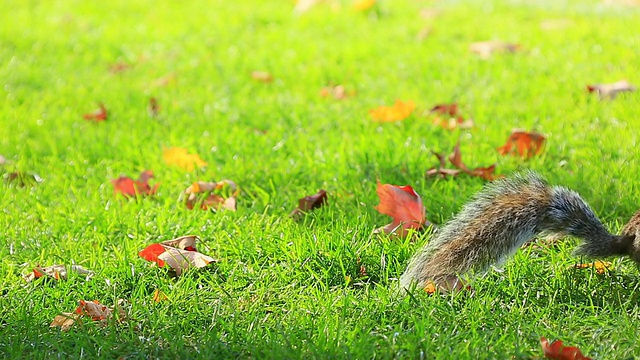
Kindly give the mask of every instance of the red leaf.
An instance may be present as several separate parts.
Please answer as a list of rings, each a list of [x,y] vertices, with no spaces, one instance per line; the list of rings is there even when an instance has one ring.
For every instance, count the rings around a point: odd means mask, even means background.
[[[83,117],[86,120],[92,120],[96,122],[99,122],[104,121],[107,119],[108,115],[107,111],[104,105],[105,104],[100,103],[99,108],[94,111],[90,113],[84,114]]]
[[[159,259],[158,256],[159,256],[166,251],[165,247],[158,243],[155,243],[148,246],[144,249],[139,252],[138,255],[148,261],[157,263],[159,267],[164,266],[164,261]]]
[[[122,176],[117,179],[111,180],[114,187],[114,193],[120,193],[126,197],[134,197],[138,194],[143,195],[154,195],[158,188],[159,184],[155,184],[152,189],[148,183],[150,178],[153,178],[153,172],[149,170],[141,172],[139,179],[135,181],[128,177]]]
[[[403,186],[399,186],[387,184],[381,184],[378,180],[377,185],[377,193],[380,199],[380,204],[374,208],[381,213],[393,217],[393,222],[382,228],[387,233],[392,233],[395,229],[398,236],[405,236],[408,229],[420,229],[428,223],[426,219],[426,211],[419,195],[409,185]]]
[[[549,344],[548,340],[544,337],[541,337],[540,342],[544,353],[544,357],[548,359],[563,360],[590,360],[591,358],[584,356],[578,348],[576,347],[563,346],[562,340],[557,340]]]

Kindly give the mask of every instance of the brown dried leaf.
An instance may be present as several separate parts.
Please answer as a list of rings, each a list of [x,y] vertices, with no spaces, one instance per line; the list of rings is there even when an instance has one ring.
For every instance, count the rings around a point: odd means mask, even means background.
[[[156,98],[152,96],[149,100],[149,103],[147,109],[150,117],[154,118],[158,116],[160,111],[160,106]]]
[[[37,266],[28,274],[23,276],[26,282],[30,282],[36,279],[44,276],[52,278],[56,280],[67,280],[67,266],[63,265],[52,265],[54,266],[44,267]],[[70,270],[80,275],[87,275],[88,278],[93,275],[93,271],[88,270],[78,265],[71,265]]]
[[[165,252],[159,255],[158,259],[165,262],[168,265],[175,271],[177,276],[180,276],[183,271],[191,267],[201,268],[206,266],[212,262],[216,262],[216,259],[195,251],[190,251],[174,248],[167,247]]]
[[[520,45],[496,40],[489,41],[485,41],[472,43],[470,46],[470,51],[477,54],[483,58],[489,58],[492,54],[500,52],[501,53],[513,53],[520,50]]]
[[[636,91],[636,87],[632,85],[632,84],[625,80],[622,80],[617,82],[609,84],[601,84],[587,85],[587,90],[591,93],[595,92],[599,95],[600,99],[614,99],[618,93],[627,92],[632,92]]]
[[[502,155],[513,154],[517,154],[523,158],[527,159],[542,152],[546,137],[541,134],[533,132],[528,132],[516,129],[514,129],[504,145],[498,148],[498,152]]]
[[[193,209],[197,203],[201,201],[200,207],[203,211],[209,209],[213,211],[221,209],[226,209],[232,211],[236,211],[237,207],[236,198],[239,192],[236,183],[230,180],[223,180],[219,182],[205,182],[199,181],[194,183],[186,189],[180,197],[180,201],[185,201],[185,204],[188,209]]]
[[[327,203],[327,195],[325,190],[321,189],[316,194],[304,197],[299,199],[299,203],[297,208],[292,211],[290,215],[294,220],[298,220],[311,210],[321,207]]]
[[[80,321],[81,314],[69,313],[65,313],[55,316],[53,320],[50,325],[50,327],[60,327],[61,331],[65,332],[69,330],[76,322]]]

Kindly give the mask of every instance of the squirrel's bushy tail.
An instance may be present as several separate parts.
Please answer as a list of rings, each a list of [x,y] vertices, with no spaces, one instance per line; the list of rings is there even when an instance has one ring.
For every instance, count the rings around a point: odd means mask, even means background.
[[[575,253],[595,257],[629,254],[629,247],[635,237],[626,235],[618,236],[609,233],[586,202],[575,192],[564,187],[550,186],[537,174],[529,171],[496,181],[488,185],[452,219],[436,232],[433,239],[413,257],[407,269],[400,279],[401,289],[407,289],[412,286],[423,287],[430,282],[444,290],[451,289],[451,284],[457,284],[458,276],[471,271],[485,271],[488,266],[503,261],[514,253],[525,242],[542,233],[574,236],[584,240]]]

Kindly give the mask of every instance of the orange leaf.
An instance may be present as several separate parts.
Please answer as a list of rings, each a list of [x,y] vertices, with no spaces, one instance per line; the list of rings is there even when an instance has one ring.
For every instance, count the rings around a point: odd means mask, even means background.
[[[141,172],[139,179],[135,181],[128,177],[122,176],[117,179],[111,180],[114,187],[114,193],[120,193],[127,198],[134,197],[139,194],[140,195],[154,195],[158,188],[159,184],[155,184],[153,188],[149,187],[148,180],[153,177],[153,172],[149,170]]]
[[[419,229],[428,224],[426,217],[426,210],[419,195],[409,185],[403,186],[399,186],[387,184],[382,184],[378,181],[376,190],[381,202],[374,208],[381,213],[392,217],[394,221],[381,229],[386,233],[395,233],[401,237],[406,235],[408,229]]]
[[[416,106],[414,102],[412,101],[403,102],[397,99],[393,106],[381,106],[375,109],[370,110],[369,113],[371,117],[374,121],[383,122],[389,122],[400,121],[405,119],[411,115]]]
[[[562,340],[557,340],[549,344],[548,340],[544,337],[541,337],[540,339],[542,350],[543,348],[544,357],[548,359],[563,360],[590,360],[590,358],[583,355],[579,349],[575,347],[564,346]]]
[[[175,147],[173,148],[167,148],[163,149],[163,155],[165,162],[169,165],[175,165],[180,167],[188,171],[193,171],[197,165],[198,168],[208,165],[206,164],[208,163],[203,160],[196,154],[189,154],[187,149]]]
[[[599,94],[600,99],[612,99],[616,97],[618,93],[625,92],[633,92],[637,90],[632,84],[625,80],[621,80],[614,83],[608,84],[601,84],[587,85],[587,90],[591,93],[595,92]]]
[[[504,155],[517,153],[521,157],[525,159],[538,155],[542,150],[546,139],[544,135],[538,133],[522,131],[523,130],[513,130],[506,143],[498,149],[499,154]]]
[[[159,302],[168,300],[168,298],[166,294],[158,289],[156,289],[153,294],[153,298],[154,302]]]
[[[99,108],[94,111],[90,113],[84,114],[83,117],[86,120],[92,120],[96,122],[99,122],[104,121],[107,119],[108,115],[107,111],[104,105],[105,104],[99,103]]]
[[[64,281],[67,277],[67,266],[63,265],[53,265],[48,267],[44,267],[36,266],[31,273],[24,276],[24,279],[28,282],[41,277],[48,277],[53,278],[57,280],[63,279]],[[78,265],[69,265],[69,270],[76,273],[80,275],[85,275],[89,278],[94,273]]]
[[[438,104],[433,107],[430,111],[432,113],[451,116],[452,117],[458,116],[458,104],[456,103],[453,103],[449,104]]]
[[[327,203],[327,195],[325,190],[321,189],[316,194],[299,199],[299,203],[297,208],[293,210],[290,216],[297,220],[306,213],[314,209],[321,207]]]

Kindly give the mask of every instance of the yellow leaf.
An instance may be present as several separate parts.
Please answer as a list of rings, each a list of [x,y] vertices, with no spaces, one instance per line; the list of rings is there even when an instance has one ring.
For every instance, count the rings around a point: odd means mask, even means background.
[[[168,298],[166,294],[158,289],[156,289],[153,294],[153,299],[155,302],[159,302],[168,300]]]
[[[610,262],[596,261],[592,263],[586,263],[576,264],[574,267],[577,269],[579,269],[594,268],[598,274],[603,274],[607,271],[612,269],[612,263]]]
[[[354,9],[360,11],[366,11],[370,9],[375,5],[376,1],[377,0],[354,0],[353,5]]]
[[[165,162],[169,165],[175,165],[180,167],[188,171],[193,171],[197,165],[197,167],[202,167],[208,164],[203,160],[196,154],[189,154],[187,149],[181,148],[175,148],[167,148],[163,149],[163,155]]]
[[[411,115],[416,106],[413,101],[404,102],[397,99],[393,106],[381,106],[375,109],[370,110],[369,113],[371,117],[374,121],[383,122],[389,122],[400,121],[405,119]]]

